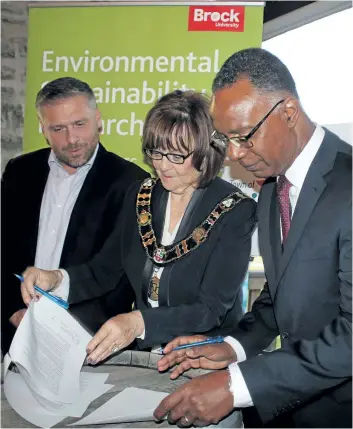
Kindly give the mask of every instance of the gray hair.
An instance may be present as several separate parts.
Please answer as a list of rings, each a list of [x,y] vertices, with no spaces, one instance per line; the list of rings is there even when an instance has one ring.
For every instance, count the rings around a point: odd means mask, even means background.
[[[269,93],[274,92],[283,92],[288,93],[299,99],[294,79],[285,64],[277,57],[264,49],[256,48],[248,48],[235,53],[226,60],[217,74],[213,82],[212,89],[213,92],[231,86],[241,79],[248,79],[255,89]]]
[[[44,105],[53,103],[58,100],[64,100],[64,99],[80,95],[86,96],[91,108],[94,109],[96,108],[96,101],[95,96],[92,89],[87,83],[72,77],[63,77],[51,81],[46,84],[37,94],[35,105],[37,110]]]

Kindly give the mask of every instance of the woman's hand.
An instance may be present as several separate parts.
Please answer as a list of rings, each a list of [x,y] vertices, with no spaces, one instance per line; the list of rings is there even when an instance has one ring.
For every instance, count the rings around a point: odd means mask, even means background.
[[[134,339],[143,334],[145,328],[143,318],[140,311],[134,311],[130,313],[118,315],[108,320],[99,330],[88,344],[86,349],[87,353],[87,363],[96,364],[105,359],[110,355],[128,346]]]
[[[21,285],[21,290],[22,298],[27,307],[33,298],[37,300],[42,296],[36,292],[33,285],[36,285],[42,289],[49,292],[53,291],[59,287],[63,279],[63,275],[60,270],[52,270],[54,271],[43,270],[33,267],[28,267],[22,274],[24,281]]]

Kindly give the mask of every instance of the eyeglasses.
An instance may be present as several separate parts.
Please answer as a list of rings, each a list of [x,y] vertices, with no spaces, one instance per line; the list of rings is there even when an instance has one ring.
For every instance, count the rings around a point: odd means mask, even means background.
[[[285,101],[285,99],[282,99],[275,104],[271,109],[252,129],[246,136],[240,136],[228,137],[222,133],[220,133],[215,129],[211,135],[211,139],[214,143],[218,144],[222,144],[227,146],[229,142],[233,144],[237,148],[243,147],[244,148],[251,148],[254,144],[249,140],[266,120],[275,109],[278,105]]]
[[[178,164],[183,164],[187,158],[191,156],[194,151],[191,151],[189,154],[185,155],[178,154],[172,153],[163,153],[157,150],[153,149],[144,149],[144,153],[150,158],[154,160],[160,160],[165,156],[171,163]]]

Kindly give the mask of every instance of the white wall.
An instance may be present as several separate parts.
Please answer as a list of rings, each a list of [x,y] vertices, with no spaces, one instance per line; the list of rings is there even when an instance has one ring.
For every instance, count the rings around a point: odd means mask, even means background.
[[[343,140],[349,143],[353,146],[353,123],[340,123],[338,124],[329,124],[325,125],[329,130],[336,134]]]
[[[280,58],[287,66],[294,77],[303,107],[313,121],[323,125],[330,124],[328,128],[353,145],[352,129],[353,125],[353,110],[351,99],[353,92],[352,46],[353,34],[353,9],[350,8],[300,27],[263,42],[262,47],[268,50]]]

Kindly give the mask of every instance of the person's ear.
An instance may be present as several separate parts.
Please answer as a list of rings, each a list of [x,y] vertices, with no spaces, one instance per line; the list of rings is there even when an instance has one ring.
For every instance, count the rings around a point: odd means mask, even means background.
[[[41,129],[41,130],[44,135],[44,126],[40,113],[39,108],[37,111],[37,118],[39,122]]]
[[[300,108],[299,102],[297,99],[293,98],[289,98],[285,100],[284,111],[284,118],[287,123],[288,127],[292,128],[293,127],[297,124],[299,118]]]
[[[39,116],[38,114],[38,118],[40,125],[42,134],[46,137],[45,135],[45,131],[44,124],[40,117]]]
[[[102,129],[102,124],[101,115],[99,109],[97,108],[95,113],[96,121],[98,126],[98,130],[100,134],[101,133],[103,128]]]

